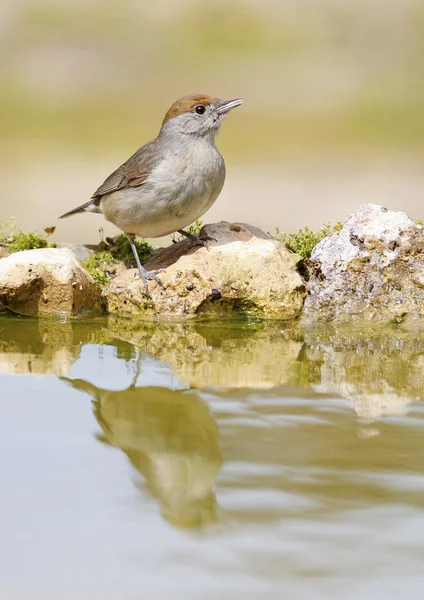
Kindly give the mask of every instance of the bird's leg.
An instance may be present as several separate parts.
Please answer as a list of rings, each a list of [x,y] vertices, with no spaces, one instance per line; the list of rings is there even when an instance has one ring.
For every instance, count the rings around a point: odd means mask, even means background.
[[[152,271],[146,271],[142,265],[140,261],[135,243],[135,234],[124,233],[128,239],[139,271],[140,277],[143,282],[146,291],[148,291],[148,280],[154,280],[162,286],[164,286],[157,274],[164,271],[163,269]]]
[[[197,235],[194,235],[185,231],[185,230],[182,229],[177,231],[179,233],[190,240],[190,242],[194,245],[200,245],[206,247],[208,241],[216,241],[216,239],[212,237],[206,235],[201,237]]]

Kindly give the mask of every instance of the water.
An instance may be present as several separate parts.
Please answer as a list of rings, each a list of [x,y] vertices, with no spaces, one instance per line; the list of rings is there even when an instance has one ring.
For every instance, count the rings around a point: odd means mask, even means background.
[[[0,316],[0,529],[0,597],[10,600],[184,599],[244,598],[361,599],[422,598],[424,587],[424,462],[422,450],[424,435],[424,332],[398,326],[352,331],[327,327],[304,331],[281,324],[237,322],[155,325],[113,319],[61,324]]]

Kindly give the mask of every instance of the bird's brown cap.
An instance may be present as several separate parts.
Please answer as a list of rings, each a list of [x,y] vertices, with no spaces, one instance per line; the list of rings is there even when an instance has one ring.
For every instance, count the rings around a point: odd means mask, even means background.
[[[162,125],[163,125],[168,121],[173,118],[177,116],[191,111],[196,105],[201,104],[205,106],[209,105],[213,100],[211,97],[203,94],[190,94],[179,99],[170,107],[165,116]]]

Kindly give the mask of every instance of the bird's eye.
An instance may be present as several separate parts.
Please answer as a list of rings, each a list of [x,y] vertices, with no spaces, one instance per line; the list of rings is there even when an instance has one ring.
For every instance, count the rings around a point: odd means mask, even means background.
[[[200,115],[203,115],[205,113],[206,109],[204,105],[197,105],[195,108],[195,112]]]

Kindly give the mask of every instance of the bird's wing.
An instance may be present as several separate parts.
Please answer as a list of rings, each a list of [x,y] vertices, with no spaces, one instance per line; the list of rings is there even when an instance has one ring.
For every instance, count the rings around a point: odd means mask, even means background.
[[[139,186],[145,182],[156,164],[161,157],[156,139],[149,142],[142,147],[122,165],[110,175],[98,189],[94,193],[92,199],[98,199],[107,194],[129,187]]]

